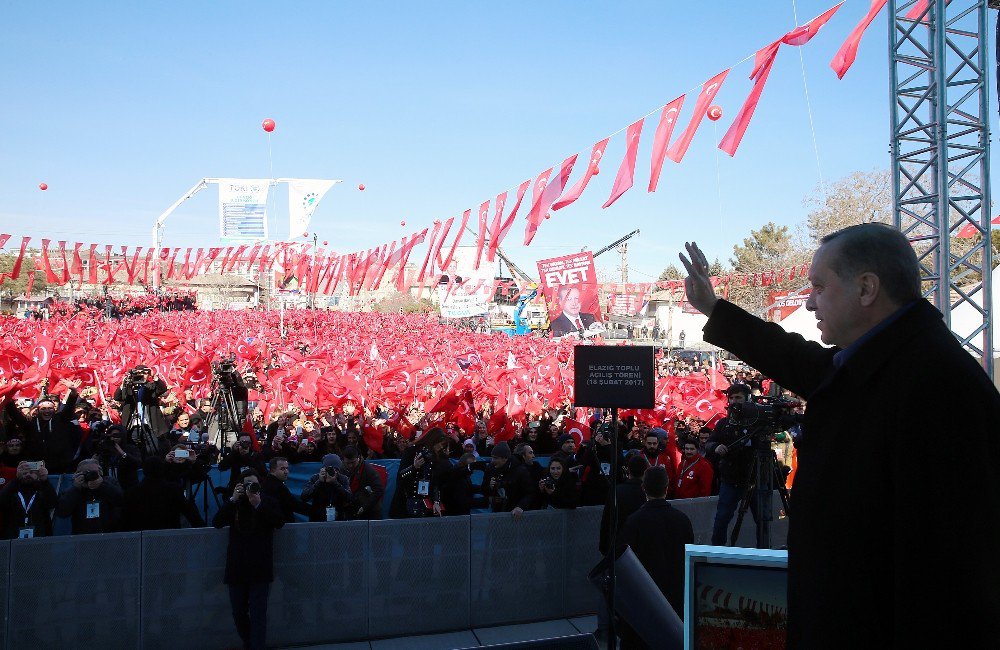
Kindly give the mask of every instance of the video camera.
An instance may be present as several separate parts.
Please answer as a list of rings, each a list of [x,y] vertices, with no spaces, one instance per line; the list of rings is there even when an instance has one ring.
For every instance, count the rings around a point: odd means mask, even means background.
[[[753,401],[737,404],[731,404],[729,408],[729,417],[731,422],[739,426],[751,427],[768,430],[774,432],[783,431],[797,424],[801,424],[804,418],[802,414],[795,413],[794,409],[802,404],[798,401],[782,397],[772,397],[762,396]]]
[[[235,361],[235,355],[228,357],[212,363],[212,369],[214,378],[218,381],[221,386],[231,388],[237,386],[242,385],[242,379],[239,375]]]

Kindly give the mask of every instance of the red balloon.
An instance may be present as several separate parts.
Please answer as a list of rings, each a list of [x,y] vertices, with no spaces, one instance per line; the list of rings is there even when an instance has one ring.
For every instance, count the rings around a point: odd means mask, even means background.
[[[547,213],[544,218],[547,219],[551,219],[551,214],[549,213]]]
[[[38,186],[40,190],[44,191],[48,189],[48,185],[46,183],[42,182]]]
[[[276,125],[274,120],[270,118],[265,118],[262,123],[262,127],[265,131],[269,133],[274,131]]]
[[[599,167],[595,166],[592,169],[592,175],[597,175],[601,172],[600,171]]]
[[[360,191],[364,191],[365,190],[365,186],[364,184],[360,184],[359,183],[358,188]]]
[[[310,233],[306,232],[301,236],[306,237],[308,237]]]
[[[719,120],[722,116],[723,112],[722,108],[718,105],[713,105],[708,108],[707,115],[710,120],[715,121]]]
[[[323,246],[328,246],[328,241],[323,241]]]
[[[401,226],[405,227],[406,223],[405,220],[400,222],[400,226]]]

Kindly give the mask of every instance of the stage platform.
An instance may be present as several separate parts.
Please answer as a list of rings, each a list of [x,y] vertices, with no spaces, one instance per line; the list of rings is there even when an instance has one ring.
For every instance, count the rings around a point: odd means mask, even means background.
[[[591,633],[597,628],[597,617],[592,615],[566,619],[558,619],[536,622],[481,628],[436,634],[408,636],[374,640],[309,646],[293,646],[298,649],[319,650],[454,650],[533,640],[551,639],[583,633]]]

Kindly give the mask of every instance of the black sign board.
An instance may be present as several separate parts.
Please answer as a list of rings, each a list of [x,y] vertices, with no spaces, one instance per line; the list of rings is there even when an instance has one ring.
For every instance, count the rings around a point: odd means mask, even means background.
[[[575,396],[574,401],[576,406],[608,408],[654,408],[655,381],[654,348],[649,346],[626,347],[622,346],[575,346],[574,351],[575,383]]]

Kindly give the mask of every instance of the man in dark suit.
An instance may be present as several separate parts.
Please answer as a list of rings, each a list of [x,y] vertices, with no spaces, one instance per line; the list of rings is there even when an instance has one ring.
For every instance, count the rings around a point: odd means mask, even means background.
[[[657,466],[648,468],[642,477],[642,488],[647,501],[627,519],[622,529],[619,547],[629,546],[652,579],[679,617],[683,619],[685,578],[684,573],[685,545],[694,542],[693,528],[688,516],[672,507],[666,499],[670,479],[665,467]],[[636,648],[648,647],[638,640],[628,625],[622,625],[623,647]]]
[[[572,333],[582,334],[597,320],[593,314],[581,312],[581,293],[579,288],[574,286],[564,286],[559,288],[557,296],[562,312],[550,325],[550,329],[554,337],[559,337]]]
[[[166,479],[166,461],[156,456],[151,456],[142,461],[143,479],[139,484],[126,490],[124,497],[124,529],[132,531],[170,529],[177,529],[181,527],[181,516],[185,517],[192,527],[203,527],[205,523],[192,501],[185,497],[181,486]]]
[[[788,583],[788,648],[899,647],[946,647],[954,644],[955,624],[960,621],[965,647],[993,647],[1000,633],[1000,501],[996,498],[1000,469],[997,423],[1000,419],[1000,395],[982,368],[958,343],[935,308],[923,298],[916,254],[903,234],[884,225],[869,223],[846,228],[823,238],[808,273],[813,288],[805,308],[815,312],[826,348],[757,318],[713,294],[705,256],[693,242],[680,257],[688,271],[687,294],[692,305],[708,316],[704,340],[727,349],[809,402],[797,444],[798,466],[790,505]],[[962,445],[941,444],[941,432],[953,430],[956,411],[961,417]],[[946,483],[928,482],[927,450],[934,449],[934,467],[945,468]],[[872,453],[856,454],[856,441],[864,441]]]
[[[229,587],[233,618],[245,648],[265,649],[267,605],[270,584],[273,580],[273,532],[285,524],[280,506],[276,500],[262,493],[259,477],[254,469],[242,471],[242,481],[236,485],[232,496],[216,514],[212,524],[217,528],[230,527],[224,583]]]

